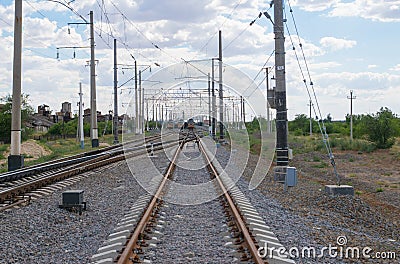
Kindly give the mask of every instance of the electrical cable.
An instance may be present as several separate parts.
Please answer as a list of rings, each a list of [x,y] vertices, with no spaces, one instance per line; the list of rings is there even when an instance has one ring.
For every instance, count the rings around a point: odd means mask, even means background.
[[[335,174],[337,180],[337,184],[340,185],[340,178],[337,171],[336,165],[330,144],[329,139],[324,121],[322,118],[320,107],[316,95],[313,82],[312,81],[311,76],[305,55],[302,43],[301,42],[296,22],[293,14],[293,10],[290,4],[290,1],[288,0],[288,4],[290,9],[291,16],[293,21],[297,37],[298,37],[299,43],[303,58],[305,64],[313,94],[314,95],[315,103],[312,105],[312,98],[302,69],[300,65],[299,59],[291,37],[290,38],[292,42],[293,49],[295,52],[299,67],[302,74],[303,79],[309,98],[311,104],[315,115],[317,116],[318,109],[319,119],[318,124],[323,140],[325,146],[327,150],[329,158]],[[290,34],[286,21],[286,25],[289,36]],[[315,109],[315,105],[316,103],[317,109]],[[286,17],[286,10],[284,10],[285,14]]]

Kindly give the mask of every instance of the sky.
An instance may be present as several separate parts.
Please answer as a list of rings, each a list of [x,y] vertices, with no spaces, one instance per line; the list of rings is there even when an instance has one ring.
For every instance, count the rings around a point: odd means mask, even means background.
[[[23,0],[23,19],[22,92],[30,95],[30,103],[36,110],[38,105],[48,104],[53,112],[60,111],[62,101],[71,102],[73,110],[77,110],[79,82],[82,82],[85,107],[89,107],[89,71],[88,62],[90,58],[88,25],[67,25],[74,22],[83,23],[82,17],[89,21],[89,11],[93,10],[95,25],[97,92],[97,109],[104,113],[113,109],[113,38],[118,40],[118,66],[119,85],[129,80],[133,73],[131,67],[134,57],[143,71],[150,64],[153,72],[148,69],[143,73],[143,79],[150,78],[152,74],[184,60],[205,60],[216,57],[218,53],[218,31],[222,30],[223,62],[240,70],[252,80],[265,94],[264,66],[274,67],[274,59],[270,57],[274,50],[273,24],[264,16],[258,17],[259,13],[267,11],[273,18],[273,10],[270,6],[270,1],[250,0],[229,1],[225,0],[171,0],[167,1],[143,0]],[[311,92],[314,106],[318,102],[323,118],[329,114],[336,120],[343,120],[350,111],[350,103],[348,98],[351,89],[356,97],[353,104],[353,114],[375,113],[382,107],[387,107],[399,115],[400,69],[400,0],[290,0],[285,0],[285,13],[286,18],[285,29],[287,103],[289,120],[300,114],[309,114],[307,87]],[[0,0],[0,97],[12,93],[13,38],[14,0]],[[132,92],[133,82],[127,82],[119,91],[119,112],[123,114]],[[73,49],[63,47],[83,47]],[[270,85],[275,85],[272,79]]]

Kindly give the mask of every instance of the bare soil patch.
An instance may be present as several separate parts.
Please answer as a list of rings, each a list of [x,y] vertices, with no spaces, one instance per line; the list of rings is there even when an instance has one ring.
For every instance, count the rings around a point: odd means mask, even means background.
[[[46,156],[51,154],[52,152],[35,142],[35,141],[31,139],[21,143],[21,154],[26,156],[25,160],[27,161],[31,160],[35,160],[43,156]],[[6,163],[7,159],[7,158],[10,154],[10,150],[9,149],[3,154],[6,159],[2,160],[0,160],[0,164]]]
[[[361,153],[354,151],[334,151],[335,159],[342,184],[348,184],[354,186],[356,194],[352,196],[331,196],[324,193],[324,184],[336,184],[336,178],[326,153],[315,151],[295,155],[289,165],[298,168],[298,185],[285,193],[282,184],[274,182],[271,170],[258,188],[268,197],[273,197],[292,213],[311,221],[305,221],[311,230],[315,231],[315,241],[323,245],[336,244],[337,237],[344,235],[348,238],[348,246],[361,247],[370,246],[374,251],[394,251],[398,256],[400,252],[400,174],[398,170],[399,156],[392,150],[379,150],[372,153]],[[250,179],[256,163],[259,158],[252,154],[244,175],[246,179]],[[392,259],[382,263],[399,263]],[[372,263],[365,259],[357,263]]]

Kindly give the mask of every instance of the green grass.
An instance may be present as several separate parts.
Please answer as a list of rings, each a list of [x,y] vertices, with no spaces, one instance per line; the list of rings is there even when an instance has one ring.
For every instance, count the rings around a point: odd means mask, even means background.
[[[312,166],[315,168],[324,168],[328,167],[328,164],[325,162],[321,161],[321,162]]]
[[[321,160],[321,158],[317,156],[313,156],[313,162],[320,162]]]
[[[343,137],[338,134],[330,134],[329,137],[329,142],[331,147],[335,150],[350,150],[370,153],[376,150],[376,145],[369,141],[362,139],[355,139],[354,138],[352,142],[349,137]],[[294,154],[308,153],[314,151],[326,152],[326,148],[324,144],[320,135],[311,136],[297,136],[290,133],[288,138],[290,145],[292,145],[294,150]],[[350,161],[351,162],[355,161],[354,160]]]
[[[4,144],[0,145],[0,159],[5,159],[4,155],[3,155],[6,150],[8,149],[9,145],[10,144]]]
[[[80,143],[73,138],[72,139],[68,138],[69,139],[59,139],[52,141],[40,140],[42,141],[35,141],[46,149],[51,150],[52,153],[49,155],[43,156],[35,160],[25,161],[24,165],[25,167],[34,165],[50,161],[56,159],[71,156],[79,153],[86,152],[93,150],[91,146],[91,142],[90,138],[85,138],[85,148],[83,149],[80,148]],[[99,143],[107,143],[110,145],[112,145],[114,139],[113,135],[106,135],[99,138]],[[7,172],[7,165],[5,162],[0,168],[0,172]],[[2,154],[2,148],[6,149],[9,145],[0,145],[0,154]],[[29,155],[25,155],[25,159],[33,157]],[[120,140],[121,143],[121,137]]]
[[[377,193],[385,191],[384,190],[384,189],[380,187],[376,189],[376,191]]]
[[[360,151],[369,153],[374,151],[375,149],[376,151],[376,145],[373,143],[369,141],[361,139],[356,139],[350,140],[349,138],[333,137],[330,139],[331,147],[336,148],[342,150],[349,150]]]

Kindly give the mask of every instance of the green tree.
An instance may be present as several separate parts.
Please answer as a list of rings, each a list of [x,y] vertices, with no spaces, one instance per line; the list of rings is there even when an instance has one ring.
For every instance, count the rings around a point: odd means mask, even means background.
[[[12,107],[12,95],[8,95],[1,98],[0,97],[0,101],[3,105],[0,110],[0,140],[6,142],[4,143],[9,143],[11,140],[11,123],[12,115],[11,117]],[[27,125],[28,118],[32,115],[34,111],[32,107],[29,103],[29,95],[25,94],[21,94],[21,136],[22,140],[28,139],[29,135],[33,133],[32,129],[28,128]]]
[[[369,140],[373,141],[377,146],[379,148],[390,148],[394,144],[395,140],[395,136],[399,134],[398,120],[395,114],[393,114],[391,110],[386,107],[384,108],[382,107],[376,114],[368,115],[362,117],[360,125],[360,132],[368,136]]]
[[[288,122],[288,127],[289,131],[293,131],[296,136],[302,135],[305,135],[309,134],[309,126],[310,128],[309,121],[309,117],[306,116],[308,115],[302,114],[298,114],[294,117],[296,118],[292,121]],[[314,127],[314,123],[313,121],[313,125]]]

